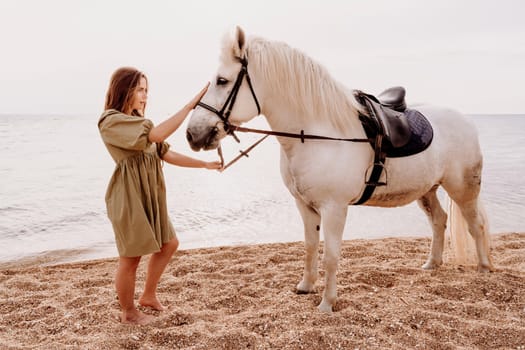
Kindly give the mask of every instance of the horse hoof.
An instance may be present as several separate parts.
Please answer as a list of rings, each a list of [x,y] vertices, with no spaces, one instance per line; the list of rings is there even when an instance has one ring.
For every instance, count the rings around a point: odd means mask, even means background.
[[[496,271],[494,267],[491,265],[483,265],[479,264],[477,268],[477,271],[481,273],[488,273]]]
[[[442,264],[432,260],[428,260],[423,266],[422,264],[422,269],[427,270],[432,270],[437,268]]]
[[[323,300],[319,305],[318,308],[319,311],[325,313],[332,314],[332,305],[328,303]]]
[[[301,281],[296,287],[296,294],[306,294],[313,293],[314,291],[314,286],[303,281]]]

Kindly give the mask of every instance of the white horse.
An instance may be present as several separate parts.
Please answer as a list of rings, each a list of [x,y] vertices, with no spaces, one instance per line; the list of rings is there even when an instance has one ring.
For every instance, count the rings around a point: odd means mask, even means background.
[[[272,130],[297,135],[301,129],[306,134],[323,135],[336,138],[368,139],[358,115],[365,113],[363,106],[357,102],[354,93],[334,80],[323,67],[304,54],[286,44],[255,37],[246,38],[244,33],[239,27],[224,39],[218,71],[199,107],[195,109],[188,124],[187,133],[188,142],[194,151],[215,149],[220,146],[220,140],[241,124],[262,113]],[[478,199],[481,184],[482,158],[476,131],[470,123],[459,113],[449,109],[420,104],[416,109],[428,118],[433,128],[433,141],[423,152],[406,157],[386,158],[382,179],[387,175],[387,186],[378,186],[364,205],[384,207],[398,207],[416,200],[428,217],[433,233],[430,253],[423,269],[434,269],[442,264],[447,215],[440,205],[436,192],[441,185],[460,210],[476,245],[479,271],[493,271],[488,242],[488,223]],[[304,223],[305,253],[304,276],[297,286],[298,293],[312,293],[318,276],[318,250],[321,220],[325,242],[324,247],[325,289],[319,307],[321,311],[331,312],[336,300],[336,274],[348,206],[361,199],[375,154],[369,142],[350,142],[277,136],[280,147],[280,167],[283,181],[293,196]]]

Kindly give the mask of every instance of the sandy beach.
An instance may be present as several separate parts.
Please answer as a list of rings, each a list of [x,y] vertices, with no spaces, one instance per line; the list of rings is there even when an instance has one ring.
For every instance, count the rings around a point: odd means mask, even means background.
[[[497,271],[489,274],[477,273],[474,266],[457,266],[447,263],[435,271],[424,271],[419,267],[424,263],[430,244],[430,238],[390,238],[375,240],[350,240],[344,242],[338,274],[338,300],[333,315],[317,312],[323,288],[323,272],[321,268],[316,294],[297,295],[293,290],[301,277],[303,265],[303,242],[187,250],[178,252],[164,274],[159,290],[159,298],[170,308],[162,313],[144,310],[158,317],[152,324],[145,326],[121,325],[117,319],[119,310],[113,283],[117,258],[46,266],[40,261],[23,261],[0,264],[0,349],[442,349],[525,349],[525,232],[493,235],[492,252]],[[145,271],[145,260],[139,270],[137,295],[142,289]]]

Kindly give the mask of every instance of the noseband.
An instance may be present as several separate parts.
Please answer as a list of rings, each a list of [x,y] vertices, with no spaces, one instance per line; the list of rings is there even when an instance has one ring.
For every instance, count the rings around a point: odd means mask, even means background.
[[[253,97],[259,114],[261,113],[260,106],[257,98],[255,94],[247,68],[248,62],[246,58],[239,58],[241,65],[241,69],[238,74],[234,85],[221,110],[217,110],[217,109],[205,103],[199,101],[197,105],[206,109],[216,114],[220,118],[224,125],[224,129],[227,133],[231,135],[238,141],[238,139],[234,133],[235,127],[229,122],[229,118],[235,102],[238,93],[242,84],[244,76],[246,79]]]

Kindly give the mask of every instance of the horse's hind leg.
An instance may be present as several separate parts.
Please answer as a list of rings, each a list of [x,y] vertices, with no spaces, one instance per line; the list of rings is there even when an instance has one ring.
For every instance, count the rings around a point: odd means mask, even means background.
[[[297,293],[309,293],[314,291],[314,286],[318,276],[318,253],[319,241],[320,215],[312,208],[308,206],[300,199],[296,199],[296,204],[302,217],[304,225],[305,247],[305,254],[304,273],[302,279],[297,286]]]
[[[418,204],[425,212],[431,225],[433,234],[430,253],[426,262],[422,267],[425,269],[433,269],[439,267],[442,263],[442,257],[444,246],[447,215],[443,209],[437,197],[436,192],[439,186],[435,185],[431,190],[418,200]]]
[[[480,206],[479,199],[481,184],[482,161],[481,157],[477,162],[473,163],[471,167],[465,170],[462,177],[458,180],[453,178],[443,182],[443,186],[451,198],[459,207],[463,217],[466,221],[468,225],[468,229],[475,242],[478,259],[478,270],[482,272],[486,272],[494,270],[490,256],[489,245],[488,219]]]
[[[489,248],[488,226],[487,219],[478,202],[478,198],[462,203],[456,203],[460,208],[463,215],[468,224],[469,231],[475,242],[478,259],[478,270],[481,272],[486,272],[495,271],[491,260]]]

